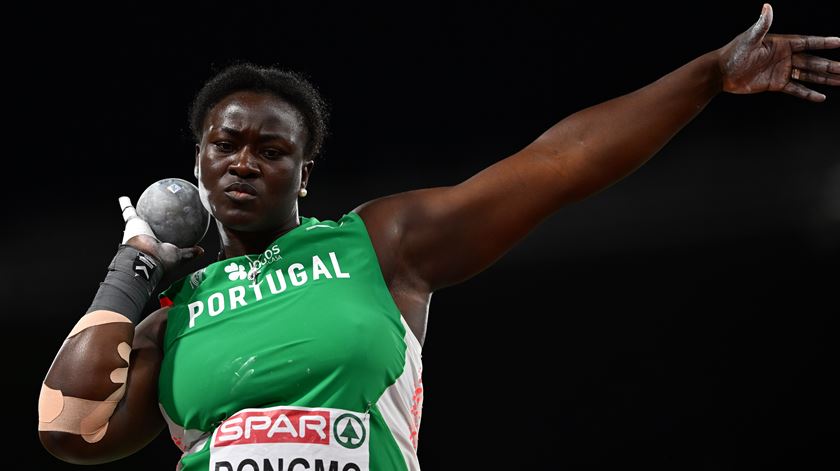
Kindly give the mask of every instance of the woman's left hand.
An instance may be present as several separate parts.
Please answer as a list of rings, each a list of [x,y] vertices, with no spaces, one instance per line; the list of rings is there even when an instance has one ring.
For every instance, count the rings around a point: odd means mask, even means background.
[[[781,91],[809,101],[820,102],[825,100],[825,95],[810,89],[801,83],[805,82],[836,86],[840,85],[840,62],[835,61],[807,54],[807,50],[831,49],[840,47],[840,38],[797,35],[786,35],[768,34],[773,17],[772,7],[768,4],[764,4],[760,18],[751,28],[739,35],[719,50],[719,65],[721,70],[723,91],[739,94],[759,93],[765,91]]]

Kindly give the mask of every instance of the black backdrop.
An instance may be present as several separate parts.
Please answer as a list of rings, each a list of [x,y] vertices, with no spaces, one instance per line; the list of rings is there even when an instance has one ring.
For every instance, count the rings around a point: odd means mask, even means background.
[[[830,96],[824,104],[807,103],[782,94],[721,95],[638,172],[584,201],[558,211],[493,266],[471,280],[433,295],[424,354],[425,404],[418,451],[424,469],[609,469],[616,465],[686,469],[804,469],[837,457],[830,410],[836,398],[832,314],[837,314],[840,221],[840,89],[815,86]],[[16,126],[5,160],[7,208],[2,279],[11,419],[16,435],[14,469],[74,469],[47,454],[37,442],[37,392],[51,360],[69,330],[88,305],[122,234],[119,195],[137,197],[150,182],[166,177],[192,178],[193,153],[185,112],[193,94],[214,68],[239,60],[278,64],[306,73],[325,95],[332,108],[332,127],[323,158],[316,165],[300,214],[333,220],[368,199],[414,188],[455,184],[527,144],[549,126],[576,110],[636,89],[705,52],[721,46],[758,19],[761,2],[627,2],[617,5],[554,2],[489,2],[473,5],[421,2],[373,6],[356,3],[294,5],[283,3],[175,6],[128,3],[88,8],[76,5],[10,14],[7,21],[24,26],[24,33],[7,33],[7,113]],[[778,1],[772,32],[839,35],[837,2]],[[95,470],[172,469],[179,455],[164,433],[139,454]],[[218,248],[214,228],[205,239],[206,264]]]

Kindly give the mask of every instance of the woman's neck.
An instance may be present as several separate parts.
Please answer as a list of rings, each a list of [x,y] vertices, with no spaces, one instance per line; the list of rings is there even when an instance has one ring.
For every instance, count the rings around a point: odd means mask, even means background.
[[[218,260],[250,254],[255,254],[262,253],[271,243],[284,234],[295,228],[300,224],[298,216],[296,215],[292,220],[277,228],[263,231],[240,231],[225,227],[221,223],[217,221],[217,226],[220,237],[220,250]]]

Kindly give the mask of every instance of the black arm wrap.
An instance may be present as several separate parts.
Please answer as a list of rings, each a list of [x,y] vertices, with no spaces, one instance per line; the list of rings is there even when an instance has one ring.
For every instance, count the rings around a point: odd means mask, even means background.
[[[153,257],[140,251],[132,246],[121,244],[114,258],[108,268],[108,272],[97,293],[87,313],[97,310],[108,310],[124,315],[136,325],[140,322],[145,306],[163,275],[163,270],[159,261]]]

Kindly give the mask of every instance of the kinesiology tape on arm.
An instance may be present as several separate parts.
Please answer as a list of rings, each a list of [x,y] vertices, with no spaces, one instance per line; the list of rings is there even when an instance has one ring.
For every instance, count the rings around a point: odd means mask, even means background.
[[[38,430],[68,433],[80,436],[88,443],[97,443],[105,437],[112,416],[126,392],[128,371],[132,347],[127,342],[120,342],[114,347],[119,358],[109,371],[102,371],[104,378],[116,387],[104,397],[95,398],[70,396],[63,391],[78,389],[78,385],[61,383],[51,379],[49,374],[42,386],[39,397],[38,410],[39,419]],[[86,349],[84,343],[80,344],[80,334],[90,328],[107,324],[121,323],[130,324],[126,317],[107,311],[95,311],[84,316],[69,335],[57,361],[75,363],[90,359],[91,352]],[[88,381],[92,379],[74,375],[69,378],[64,377],[64,383],[71,382]],[[102,354],[109,356],[115,354],[113,350]]]
[[[123,315],[136,325],[140,321],[145,306],[163,275],[163,270],[158,260],[129,245],[121,244],[116,255],[108,268],[108,272],[97,293],[87,313],[100,310],[112,311]]]
[[[141,317],[143,309],[163,274],[159,261],[133,247],[122,244],[112,262],[90,308],[70,332],[53,366],[42,386],[39,398],[39,430],[61,432],[79,435],[88,443],[97,443],[106,436],[111,417],[125,394],[129,367],[133,329],[114,330],[113,326],[119,324],[137,325]],[[66,373],[89,368],[95,364],[101,376],[92,377]],[[116,388],[103,390],[94,386],[103,379]],[[69,395],[65,391],[83,391],[90,388],[90,393],[81,393],[84,397]],[[89,380],[92,386],[85,386]]]

